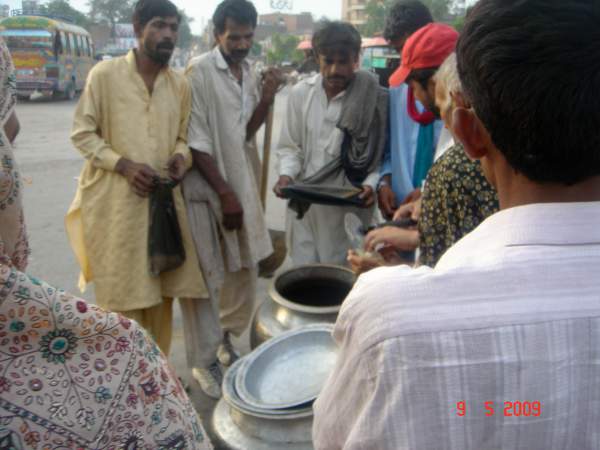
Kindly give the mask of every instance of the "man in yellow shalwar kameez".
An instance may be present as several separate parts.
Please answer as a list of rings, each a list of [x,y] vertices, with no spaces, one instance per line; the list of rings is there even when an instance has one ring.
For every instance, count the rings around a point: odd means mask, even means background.
[[[67,233],[82,270],[80,284],[82,290],[88,282],[94,281],[97,304],[103,308],[121,313],[137,321],[151,333],[166,355],[170,348],[173,298],[198,298],[207,296],[190,231],[183,197],[179,186],[172,191],[186,254],[185,263],[178,268],[155,277],[150,275],[148,247],[149,213],[149,197],[158,176],[180,182],[192,162],[187,142],[187,131],[191,100],[190,88],[184,76],[170,70],[168,63],[176,41],[180,17],[175,5],[168,0],[138,0],[132,20],[140,46],[123,57],[100,63],[92,70],[75,114],[71,141],[86,159],[75,198],[66,218]]]

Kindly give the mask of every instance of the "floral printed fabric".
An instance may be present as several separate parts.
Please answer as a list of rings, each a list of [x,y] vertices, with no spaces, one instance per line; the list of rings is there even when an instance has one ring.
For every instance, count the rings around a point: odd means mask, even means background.
[[[138,325],[119,315],[109,313],[6,266],[0,266],[0,449],[69,450],[121,450],[196,450],[212,448],[190,401],[156,345]]]
[[[419,264],[434,267],[445,252],[465,235],[471,232],[485,219],[499,210],[499,206],[496,192],[486,179],[478,161],[471,161],[466,155],[462,145],[455,145],[446,152],[430,169],[423,194],[421,215],[419,220],[420,250]]]
[[[0,38],[0,263],[13,266],[19,270],[25,270],[29,253],[29,248],[25,225],[24,214],[22,204],[22,183],[19,172],[14,160],[13,148],[4,131],[4,126],[14,111],[16,103],[16,80],[13,63],[9,51],[4,42]]]

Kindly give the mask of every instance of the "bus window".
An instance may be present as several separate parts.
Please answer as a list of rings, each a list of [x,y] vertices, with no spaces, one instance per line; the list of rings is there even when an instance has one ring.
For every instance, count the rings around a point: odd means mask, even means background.
[[[83,55],[87,57],[89,57],[89,44],[87,38],[87,37],[82,36],[82,37]]]
[[[87,51],[87,56],[90,57],[92,56],[92,54],[90,42],[89,37],[86,36],[85,39]]]
[[[70,35],[73,37],[74,41],[74,47],[76,56],[81,56],[81,54],[79,42],[79,36],[75,35]]]
[[[63,47],[62,45],[60,32],[57,31],[54,38],[54,49],[55,57],[58,61],[59,56],[63,53]]]
[[[59,32],[60,36],[61,46],[62,53],[64,54],[67,48],[67,44],[65,34],[63,31]]]
[[[34,49],[39,50],[44,49],[53,50],[53,41],[51,33],[45,30],[6,30],[1,32],[2,37],[9,49]]]
[[[73,54],[72,49],[72,42],[71,35],[67,33],[66,34],[66,54],[71,55]]]

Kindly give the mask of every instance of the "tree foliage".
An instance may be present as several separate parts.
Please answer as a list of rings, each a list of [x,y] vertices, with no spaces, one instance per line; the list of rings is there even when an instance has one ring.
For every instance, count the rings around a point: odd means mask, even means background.
[[[66,19],[84,28],[89,26],[91,22],[86,15],[71,6],[68,0],[52,0],[45,4],[41,4],[38,8],[40,13],[61,18]]]
[[[113,38],[115,35],[115,25],[118,23],[131,23],[132,19],[134,5],[133,0],[89,0],[90,14],[90,18],[93,23],[104,23],[111,26],[112,34]]]
[[[272,48],[267,53],[267,63],[271,65],[280,64],[284,62],[299,62],[303,60],[303,55],[301,51],[297,50],[297,47],[301,39],[292,35],[274,34],[272,37]]]
[[[363,36],[372,36],[376,34],[382,33],[385,25],[385,19],[391,7],[397,0],[370,0],[367,4],[365,10],[367,17],[366,23],[359,28]],[[443,21],[447,20],[451,8],[453,4],[453,0],[422,0],[429,8],[435,21]]]

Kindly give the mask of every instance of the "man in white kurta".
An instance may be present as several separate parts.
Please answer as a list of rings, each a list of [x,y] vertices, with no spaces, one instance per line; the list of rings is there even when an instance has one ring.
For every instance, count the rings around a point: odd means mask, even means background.
[[[340,158],[344,134],[337,126],[342,114],[346,89],[329,98],[325,87],[328,75],[327,68],[322,67],[322,73],[305,80],[294,86],[289,95],[287,111],[282,127],[277,153],[280,182],[275,191],[277,192],[282,179],[287,177],[292,182],[310,177],[334,160]],[[287,215],[287,234],[289,255],[295,265],[316,263],[345,264],[347,252],[351,245],[345,231],[344,222],[346,214],[353,213],[360,217],[365,225],[369,224],[372,214],[371,208],[320,205],[312,204],[302,219],[297,218],[296,213],[288,208]],[[362,184],[374,192],[379,178],[377,170],[370,172]],[[344,187],[352,187],[349,182]]]
[[[253,134],[257,128],[248,124],[261,124],[274,98],[267,97],[249,63],[244,57],[234,61],[236,49],[228,48],[225,36],[238,35],[244,37],[253,32],[253,23],[237,23],[228,17],[231,2],[223,2],[214,14],[226,18],[225,23],[216,18],[216,37],[221,43],[211,51],[191,61],[187,73],[192,89],[192,111],[188,133],[188,143],[194,156],[194,169],[188,173],[184,182],[184,192],[193,235],[202,269],[207,281],[210,298],[200,302],[183,302],[184,328],[186,335],[188,364],[205,393],[213,397],[220,395],[215,366],[217,355],[222,364],[228,364],[234,356],[228,335],[240,336],[247,327],[253,311],[259,262],[272,253],[272,247],[260,199],[256,166],[258,159]],[[232,223],[231,204],[237,205],[241,214]],[[248,2],[241,3],[251,17],[254,7]]]

